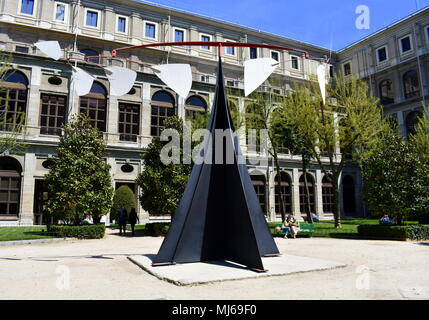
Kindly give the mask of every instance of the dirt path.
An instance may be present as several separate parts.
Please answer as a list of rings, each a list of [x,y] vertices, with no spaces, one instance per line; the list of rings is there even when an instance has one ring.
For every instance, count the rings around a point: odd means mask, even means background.
[[[127,259],[127,255],[156,253],[163,238],[147,237],[120,237],[114,232],[109,232],[103,240],[75,240],[52,243],[22,245],[0,246],[0,299],[194,299],[320,299],[401,299],[405,297],[417,297],[429,299],[429,245],[406,242],[328,239],[321,238],[276,239],[280,251],[288,254],[319,258],[345,263],[348,267],[327,271],[319,271],[278,277],[232,281],[188,287],[181,287],[159,280],[143,271]]]

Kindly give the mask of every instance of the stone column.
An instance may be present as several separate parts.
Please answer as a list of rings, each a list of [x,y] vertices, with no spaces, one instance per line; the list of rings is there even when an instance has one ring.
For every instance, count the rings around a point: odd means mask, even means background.
[[[275,201],[275,178],[276,172],[272,166],[269,169],[267,178],[268,184],[267,188],[269,189],[268,195],[269,211],[270,213],[269,218],[270,216],[270,221],[274,221],[276,220]]]
[[[116,164],[115,158],[108,157],[106,160],[107,164],[108,164],[111,166],[110,170],[110,174],[112,185],[114,190],[116,190],[115,184],[115,180]],[[110,226],[110,210],[106,215],[106,222],[105,224],[106,226]]]
[[[323,200],[322,181],[322,173],[320,169],[316,170],[315,179],[315,186],[316,184],[315,191],[315,196],[316,200],[315,207],[316,213],[321,219],[324,215],[323,208]]]
[[[21,195],[20,225],[33,225],[34,215],[33,211],[34,197],[35,180],[33,176],[33,173],[35,169],[36,158],[34,153],[26,153],[24,157],[24,165],[22,174]]]
[[[144,136],[150,136],[151,116],[151,90],[150,83],[144,82],[142,86],[142,94],[143,100],[141,116],[141,123],[142,133],[140,133]]]
[[[100,30],[103,30],[103,36],[105,40],[110,40],[108,41],[114,40],[114,37],[116,25],[116,15],[114,11],[113,7],[108,7],[107,5],[104,9],[104,13],[103,24],[100,26]]]
[[[177,116],[180,118],[184,120],[185,118],[185,99],[179,95],[178,94],[176,99],[177,101]]]
[[[32,67],[28,98],[26,113],[26,124],[28,127],[27,131],[30,136],[38,136],[40,132],[38,125],[39,116],[40,96],[40,91],[39,93],[41,83],[41,79],[42,75],[40,67]]]
[[[136,13],[132,13],[130,19],[130,23],[129,21],[130,26],[129,35],[130,33],[131,43],[134,45],[141,45],[142,43],[141,38],[142,40],[143,30],[143,21],[140,15]]]
[[[402,111],[400,111],[396,113],[397,117],[398,124],[399,128],[399,131],[401,135],[406,136],[406,126],[404,116],[404,112]]]
[[[301,213],[300,210],[299,183],[300,173],[298,168],[293,168],[292,181],[292,214],[295,216],[300,216]]]
[[[117,96],[110,95],[109,97],[107,109],[108,109],[108,115],[106,131],[108,134],[107,144],[116,143],[119,141],[118,129],[119,109],[118,103]]]

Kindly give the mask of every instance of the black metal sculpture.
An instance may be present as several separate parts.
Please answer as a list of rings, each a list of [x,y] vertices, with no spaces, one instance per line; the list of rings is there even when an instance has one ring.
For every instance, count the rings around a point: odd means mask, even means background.
[[[213,159],[212,163],[195,164],[167,235],[157,255],[153,261],[153,266],[158,266],[166,264],[226,260],[247,266],[256,271],[265,271],[260,257],[278,255],[279,251],[271,235],[258,199],[245,164],[240,164],[238,160],[241,155],[238,139],[233,134],[234,128],[228,108],[221,59],[220,57],[219,62],[216,92],[208,129],[214,138],[215,129],[230,129],[226,135],[226,143],[222,143],[223,159],[221,165],[215,162],[216,144],[211,144]],[[229,165],[225,161],[225,155],[233,151],[234,163]]]

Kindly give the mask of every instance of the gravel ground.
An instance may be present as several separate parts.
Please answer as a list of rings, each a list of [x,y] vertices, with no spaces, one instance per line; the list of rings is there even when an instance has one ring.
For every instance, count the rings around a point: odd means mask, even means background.
[[[246,300],[261,299],[265,300],[326,299],[429,299],[429,243],[318,238],[276,239],[280,251],[287,254],[324,259],[347,264],[345,268],[265,278],[230,281],[187,287],[181,287],[162,281],[147,273],[126,258],[133,254],[155,254],[160,246],[163,238],[149,237],[119,237],[116,231],[109,231],[103,240],[71,240],[61,242],[0,246],[0,299],[175,299],[186,300],[199,299]]]

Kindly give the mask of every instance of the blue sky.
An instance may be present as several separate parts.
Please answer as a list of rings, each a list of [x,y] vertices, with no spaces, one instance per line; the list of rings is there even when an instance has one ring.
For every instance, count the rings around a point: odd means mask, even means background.
[[[242,25],[248,27],[309,43],[333,50],[338,50],[424,7],[429,5],[429,0],[299,0],[213,0],[209,1],[193,0],[154,0],[150,1],[144,1],[179,9],[206,16]],[[369,8],[370,18],[369,29],[356,29],[356,20],[360,14],[356,14],[356,8],[360,5],[365,5]]]

